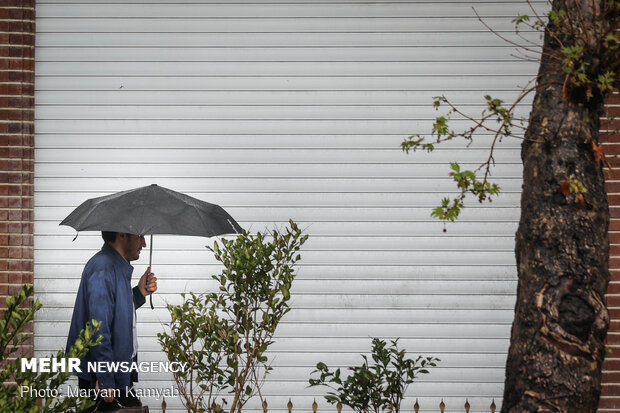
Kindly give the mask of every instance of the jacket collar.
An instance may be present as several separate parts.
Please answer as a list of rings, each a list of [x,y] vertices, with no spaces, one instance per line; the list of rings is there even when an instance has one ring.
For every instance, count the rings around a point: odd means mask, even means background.
[[[112,247],[105,242],[101,249],[102,252],[109,256],[114,260],[115,266],[118,266],[126,275],[127,273],[130,279],[134,268],[134,267]]]

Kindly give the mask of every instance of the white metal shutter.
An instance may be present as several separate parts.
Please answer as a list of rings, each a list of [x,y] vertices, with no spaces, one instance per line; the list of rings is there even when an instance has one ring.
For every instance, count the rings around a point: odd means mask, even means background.
[[[536,72],[537,64],[513,59],[514,49],[489,32],[479,22],[472,7],[495,29],[508,37],[513,30],[512,18],[528,9],[521,1],[408,1],[388,2],[288,0],[260,1],[149,1],[115,2],[39,0],[37,4],[36,72],[35,289],[44,307],[35,318],[35,353],[41,356],[63,348],[83,263],[103,244],[98,233],[82,233],[73,243],[74,231],[57,223],[85,199],[121,190],[156,183],[223,206],[246,228],[259,231],[295,219],[310,236],[293,290],[294,309],[286,316],[270,356],[275,368],[263,388],[271,410],[284,410],[290,397],[296,410],[309,410],[314,398],[324,411],[323,389],[306,389],[311,370],[321,360],[334,367],[360,364],[360,353],[370,350],[370,337],[395,338],[411,353],[441,357],[441,364],[409,389],[425,411],[435,410],[443,398],[448,411],[461,411],[467,397],[474,412],[487,412],[493,397],[500,406],[516,288],[514,237],[519,216],[521,177],[519,140],[504,141],[496,151],[494,177],[504,193],[491,205],[472,203],[457,222],[444,228],[429,213],[454,186],[447,176],[449,160],[473,167],[487,158],[490,136],[480,136],[468,150],[455,141],[431,153],[403,154],[398,145],[407,135],[430,132],[434,111],[431,97],[443,94],[479,115],[484,93],[509,100]],[[155,336],[168,318],[164,302],[179,303],[179,292],[213,290],[210,275],[219,269],[205,246],[213,241],[199,238],[155,236],[154,269],[160,280],[155,312],[145,307],[137,312],[141,360],[164,360]],[[170,377],[161,374],[141,374],[140,387],[170,387]],[[149,255],[144,253],[136,265],[135,277],[144,271]],[[167,399],[168,411],[183,411],[178,400]],[[162,401],[146,400],[154,411]],[[408,399],[404,408],[410,410],[415,399]]]

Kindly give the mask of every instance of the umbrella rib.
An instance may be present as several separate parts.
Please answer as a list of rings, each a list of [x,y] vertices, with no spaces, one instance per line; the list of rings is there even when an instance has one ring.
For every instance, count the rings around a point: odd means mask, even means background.
[[[237,232],[237,230],[230,220],[229,218],[226,218],[228,223],[230,224],[233,230],[233,231]]]

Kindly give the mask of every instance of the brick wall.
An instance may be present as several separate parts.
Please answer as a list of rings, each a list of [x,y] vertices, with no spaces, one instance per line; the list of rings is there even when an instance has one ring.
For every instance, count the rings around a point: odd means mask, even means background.
[[[604,143],[604,152],[613,169],[612,173],[607,176],[607,190],[610,208],[610,262],[611,282],[608,288],[606,299],[610,314],[611,323],[607,339],[608,353],[603,368],[603,390],[598,412],[610,413],[615,412],[620,412],[620,132],[620,123],[617,119],[613,121],[613,116],[620,117],[620,93],[616,92],[610,98],[608,104],[608,114],[602,125],[601,139]]]
[[[35,0],[1,0],[0,5],[0,86],[1,116],[0,123],[0,308],[6,308],[5,303],[6,296],[21,288],[22,283],[33,283],[33,194],[34,172],[34,82]],[[32,339],[24,347],[24,353],[32,354],[33,350]],[[32,332],[32,324],[26,330]]]

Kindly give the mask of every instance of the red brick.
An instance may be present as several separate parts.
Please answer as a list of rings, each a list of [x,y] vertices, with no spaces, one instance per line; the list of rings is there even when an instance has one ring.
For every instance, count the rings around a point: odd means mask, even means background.
[[[8,98],[6,105],[7,106],[15,108],[30,108],[34,106],[34,98],[32,97],[23,97],[19,96],[17,97],[12,97]]]
[[[620,117],[620,105],[618,106],[610,106],[606,107],[604,116],[609,118],[610,117]]]
[[[22,157],[25,159],[34,159],[34,148],[32,147],[23,147],[25,148],[21,148]]]
[[[612,383],[609,384],[603,383],[602,388],[602,395],[620,395],[620,384]]]
[[[0,118],[4,120],[24,120],[24,111],[20,110],[0,110]]]
[[[22,271],[23,269],[23,265],[24,261],[20,260],[9,260],[8,263],[8,270],[11,271]]]
[[[8,250],[9,258],[13,258],[14,259],[19,258],[23,258],[23,252],[21,247],[8,247]]]
[[[620,120],[616,119],[602,119],[601,122],[601,127],[599,127],[603,130],[616,130],[620,129]]]
[[[32,174],[28,171],[20,171],[18,172],[0,173],[0,178],[5,180],[0,182],[4,182],[14,184],[28,183],[31,178]]]
[[[11,133],[34,133],[34,124],[32,123],[20,122],[15,122],[11,123],[8,123],[8,132]]]
[[[27,95],[32,96],[34,92],[34,84],[23,83],[25,84],[10,84],[1,86],[3,94],[10,95]]]
[[[613,105],[620,104],[620,93],[619,93],[616,91],[615,93],[611,93],[607,98],[607,102],[605,103]]]
[[[616,182],[618,181],[614,182],[606,182],[606,189],[608,193],[620,193],[620,182]]]
[[[14,45],[25,45],[34,46],[35,44],[35,35],[31,33],[12,33],[10,34],[9,35],[9,42]]]
[[[9,57],[16,58],[25,57],[30,58],[34,58],[34,50],[31,46],[25,45],[12,45],[6,49]],[[1,50],[5,48],[0,48]]]
[[[34,246],[34,235],[32,234],[25,234],[23,235],[22,236],[22,245],[32,247]]]
[[[22,258],[27,259],[34,259],[33,248],[29,247],[22,247]]]
[[[613,319],[620,319],[620,308],[609,308],[610,317]]]
[[[8,287],[8,294],[11,295],[12,295],[20,291],[21,291],[21,285],[15,285],[9,284]]]
[[[4,161],[0,161],[1,168],[2,170],[11,171],[21,171],[25,170],[24,165],[24,163],[22,159],[17,159],[13,158],[15,159],[9,159]]]
[[[16,197],[12,197],[10,198],[5,198],[7,201],[7,206],[11,208],[21,208],[22,206],[22,198]]]
[[[599,140],[604,143],[607,142],[620,142],[620,133],[615,132],[611,131],[601,131],[603,132],[599,132]]]
[[[608,397],[602,396],[599,403],[599,409],[598,411],[602,413],[601,409],[613,409],[615,410],[608,410],[611,411],[618,411],[616,409],[620,409],[620,397]]]
[[[610,345],[616,346],[620,345],[620,333],[615,333],[611,332],[613,333],[608,333],[606,340],[606,342]]]
[[[8,204],[9,208],[26,208],[22,205],[24,205],[24,198],[14,197],[10,197],[12,198],[8,198]]]
[[[21,82],[34,84],[35,80],[35,76],[34,72],[22,71],[10,71],[8,72],[9,81],[12,82]]]
[[[24,58],[22,59],[7,59],[6,62],[8,63],[7,68],[10,69],[20,69],[28,71],[33,71],[35,66],[34,63],[34,59],[32,58]],[[26,93],[31,95],[33,93]]]
[[[0,72],[0,79],[5,82],[16,82],[33,83],[33,76],[30,72],[18,71],[7,71],[5,72]]]
[[[5,148],[0,148],[0,157],[5,158],[7,158],[9,155],[9,148],[7,147],[3,147]]]
[[[21,7],[25,8],[34,9],[35,5],[35,0],[3,0],[3,5],[6,7]]]
[[[9,14],[11,19],[13,19],[34,20],[35,15],[34,10],[25,8],[16,8],[14,9],[10,9],[10,13]]]
[[[21,145],[23,146],[27,146],[33,148],[34,148],[34,135],[30,134],[31,135],[25,134],[19,137],[21,140]],[[34,102],[33,100],[33,104],[34,106]],[[33,152],[34,154],[34,149]]]
[[[7,191],[7,194],[9,196],[21,196],[23,191],[23,187],[20,185],[10,184],[12,185],[6,185],[8,193]]]
[[[612,372],[604,372],[603,375],[603,381],[609,383],[620,383],[620,371],[614,371]]]
[[[615,343],[610,343],[607,345],[607,349],[609,352],[608,356],[611,357],[619,357],[620,355],[620,345]]]
[[[9,236],[9,246],[22,246],[23,244],[23,238],[21,234],[12,234],[10,235]]]
[[[10,196],[9,191],[11,187],[11,186],[4,184],[0,184],[0,196]]]
[[[612,296],[608,296],[606,297],[607,305],[610,307],[620,307],[620,295],[614,295]]]

